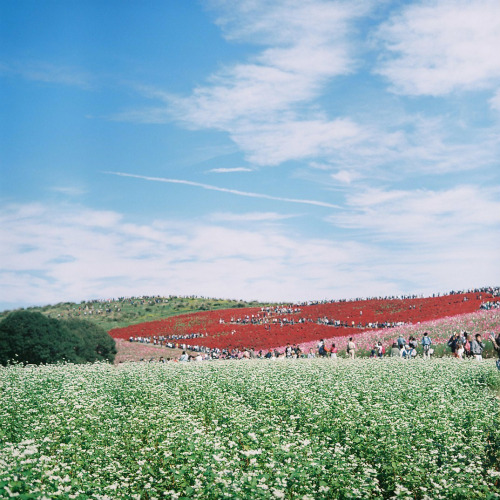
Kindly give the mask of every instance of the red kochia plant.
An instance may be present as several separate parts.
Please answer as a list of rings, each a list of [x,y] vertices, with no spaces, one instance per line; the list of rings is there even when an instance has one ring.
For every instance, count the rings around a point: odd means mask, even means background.
[[[477,311],[481,303],[492,298],[490,294],[468,293],[426,298],[404,299],[377,299],[322,303],[294,307],[300,311],[289,313],[274,313],[268,317],[269,324],[252,324],[251,318],[263,317],[261,308],[233,309],[185,314],[162,320],[143,323],[123,328],[114,329],[109,332],[113,338],[179,336],[197,333],[205,335],[194,339],[177,340],[180,343],[201,345],[213,348],[253,348],[257,350],[326,338],[347,336],[365,330],[368,324],[417,323]],[[344,326],[340,327],[318,324],[318,317],[341,321]],[[249,321],[248,325],[241,323],[246,317]],[[278,324],[282,321],[295,324]]]

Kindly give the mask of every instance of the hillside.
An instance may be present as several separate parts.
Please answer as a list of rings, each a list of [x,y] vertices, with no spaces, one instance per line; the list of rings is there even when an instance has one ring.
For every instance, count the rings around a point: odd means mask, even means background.
[[[262,306],[267,304],[258,302],[198,297],[193,296],[185,297],[169,295],[171,296],[142,296],[103,300],[93,300],[83,301],[79,303],[67,302],[51,305],[29,307],[25,309],[31,312],[39,312],[49,317],[62,319],[79,318],[91,321],[108,330],[118,327],[123,327],[140,323],[162,319],[182,314],[223,309],[237,309]],[[0,315],[0,321],[5,317],[12,311],[2,311]]]
[[[257,350],[283,346],[288,343],[305,344],[323,338],[330,340],[362,335],[390,327],[386,333],[396,331],[395,326],[410,325],[477,312],[483,303],[500,301],[497,287],[465,293],[453,293],[433,297],[379,298],[318,302],[292,305],[272,304],[200,297],[158,296],[124,297],[111,300],[91,300],[78,303],[66,302],[48,306],[26,308],[32,312],[37,311],[49,317],[61,319],[82,318],[97,324],[110,332],[116,340],[143,337],[152,344],[155,336],[158,343],[172,342],[182,345],[224,349],[240,349],[251,347]],[[0,312],[0,320],[7,316],[10,311]],[[149,354],[144,353],[140,357],[148,358]]]
[[[222,310],[185,314],[168,319],[138,324],[111,330],[110,334],[117,339],[143,339],[161,343],[170,342],[178,345],[201,346],[213,349],[236,349],[253,348],[257,350],[283,346],[287,344],[302,343],[325,338],[344,337],[370,331],[440,319],[479,311],[482,304],[489,301],[496,302],[499,298],[485,292],[468,292],[426,298],[384,299],[373,299],[349,301],[327,302],[303,305],[250,307],[237,310]]]

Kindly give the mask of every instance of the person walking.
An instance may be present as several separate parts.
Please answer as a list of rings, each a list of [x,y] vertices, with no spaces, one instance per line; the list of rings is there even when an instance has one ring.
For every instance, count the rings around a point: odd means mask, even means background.
[[[318,355],[322,357],[325,356],[326,353],[324,341],[325,340],[321,339],[320,340],[317,346]]]
[[[465,332],[465,340],[466,338],[464,345],[464,352],[467,358],[468,358],[472,357],[473,353],[471,348],[473,339],[472,340],[472,335]]]
[[[481,361],[482,359],[482,353],[484,349],[484,345],[480,334],[476,334],[474,339],[472,340],[471,345],[471,351],[477,361]]]
[[[493,343],[493,346],[499,358],[496,363],[498,370],[500,370],[500,331],[495,339],[494,333],[490,333],[490,339]]]
[[[382,358],[384,354],[384,350],[385,351],[381,342],[379,341],[377,344],[377,356],[380,358]]]
[[[397,345],[400,350],[406,345],[406,342],[402,334],[401,332],[397,340]]]
[[[393,342],[391,349],[391,357],[399,357],[401,356],[401,352],[397,342]]]
[[[428,332],[425,332],[421,342],[423,347],[423,355],[424,359],[429,358],[430,360],[431,351],[431,347],[432,341],[428,335]]]
[[[464,346],[465,340],[463,337],[459,337],[457,342],[456,351],[456,357],[459,359],[463,359],[464,354],[465,350]]]
[[[459,340],[458,333],[454,332],[446,344],[450,347],[453,357],[458,357],[457,351],[458,347]]]
[[[353,342],[353,337],[350,337],[348,342],[347,345],[347,355],[352,359],[356,358],[355,357],[356,344]]]
[[[337,359],[338,348],[336,347],[335,343],[332,343],[330,351],[330,355],[332,359]]]

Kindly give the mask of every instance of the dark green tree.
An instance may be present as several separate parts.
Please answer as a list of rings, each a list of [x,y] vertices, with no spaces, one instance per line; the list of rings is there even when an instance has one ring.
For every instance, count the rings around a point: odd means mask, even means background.
[[[10,361],[34,364],[56,363],[62,361],[77,363],[91,362],[99,360],[106,360],[113,361],[116,353],[115,341],[101,328],[82,320],[61,321],[47,317],[37,312],[19,311],[9,314],[0,324],[0,364],[6,365]]]
[[[48,318],[40,313],[33,313],[26,311],[20,311],[9,314],[0,324],[0,363],[5,364],[10,360],[15,360],[26,363],[38,364],[45,363],[52,363],[65,360],[77,363],[76,345],[78,341],[77,337],[68,333],[67,329],[57,320]]]
[[[72,319],[63,322],[67,329],[73,334],[77,336],[79,341],[76,350],[78,356],[88,362],[101,361],[108,361],[113,362],[117,352],[115,340],[101,327],[92,322],[76,319]]]

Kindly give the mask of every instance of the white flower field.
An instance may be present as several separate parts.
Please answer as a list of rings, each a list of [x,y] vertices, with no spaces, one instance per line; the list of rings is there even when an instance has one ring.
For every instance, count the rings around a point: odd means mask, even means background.
[[[482,362],[447,359],[405,361],[394,359],[332,360],[327,359],[268,361],[264,360],[182,364],[64,365],[33,367],[12,366],[0,367],[0,497],[101,499],[224,498],[458,498],[500,498],[500,373],[491,359]]]

